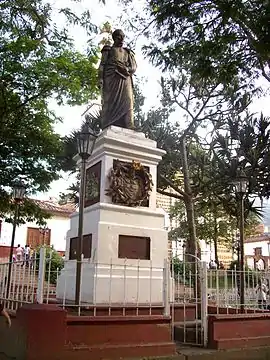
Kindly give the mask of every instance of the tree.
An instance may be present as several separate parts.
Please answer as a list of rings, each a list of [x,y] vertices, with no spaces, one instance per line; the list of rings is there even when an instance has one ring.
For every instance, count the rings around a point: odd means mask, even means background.
[[[236,219],[230,216],[225,210],[222,203],[218,199],[214,199],[210,195],[209,198],[200,197],[195,203],[195,221],[197,240],[204,241],[209,244],[214,246],[214,258],[216,263],[219,264],[218,249],[218,244],[224,244],[229,249],[231,249],[235,239],[235,235],[238,229]],[[187,240],[189,235],[188,229],[188,225],[184,203],[181,201],[177,201],[169,212],[171,217],[178,226],[170,231],[169,236],[172,241],[178,241],[182,239]],[[246,220],[245,231],[246,236],[256,235],[256,228],[260,223],[258,215],[254,212],[250,212]],[[253,207],[250,211],[254,211]]]
[[[270,63],[270,6],[268,1],[252,0],[240,0],[236,2],[232,0],[186,0],[182,1],[158,0],[146,0],[144,12],[134,15],[129,21],[130,26],[138,33],[143,33],[148,37],[150,44],[145,47],[145,51],[154,64],[172,72],[176,68],[186,69],[192,77],[199,79],[206,79],[209,83],[229,85],[235,83],[253,88],[255,79],[262,76],[270,83],[270,73],[269,69]]]
[[[0,64],[1,68],[0,77],[0,170],[1,174],[0,185],[0,213],[2,217],[13,211],[9,196],[9,189],[17,178],[22,178],[27,185],[29,194],[48,190],[50,183],[59,177],[61,166],[60,156],[62,152],[62,142],[59,135],[54,130],[55,123],[60,120],[50,109],[49,100],[55,98],[58,104],[83,104],[96,97],[98,92],[96,76],[96,69],[97,57],[94,46],[89,42],[88,54],[82,54],[76,51],[67,29],[72,24],[83,26],[89,36],[96,30],[91,22],[89,12],[78,14],[73,13],[67,8],[58,10],[59,14],[66,17],[67,28],[59,28],[52,22],[52,14],[57,10],[52,8],[50,4],[40,0],[30,1],[8,0],[0,3]],[[34,218],[42,215],[33,203],[29,214],[29,201],[21,206],[22,222],[24,216]]]

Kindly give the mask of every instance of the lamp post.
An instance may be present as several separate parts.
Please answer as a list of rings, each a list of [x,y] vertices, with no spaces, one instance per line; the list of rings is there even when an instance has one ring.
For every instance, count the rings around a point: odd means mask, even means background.
[[[244,172],[245,171],[241,171],[240,175],[234,183],[236,194],[239,194],[238,195],[240,199],[240,208],[239,229],[239,233],[240,237],[239,238],[240,262],[239,266],[240,274],[240,304],[241,312],[244,312],[245,296],[245,288],[244,265],[244,212],[244,198],[245,194],[247,191],[248,184],[248,180]]]
[[[76,283],[75,302],[76,306],[80,304],[81,280],[82,259],[83,241],[83,231],[84,209],[85,197],[86,175],[86,164],[87,160],[92,154],[97,136],[86,124],[82,129],[77,138],[78,154],[81,159],[80,187],[79,204],[79,213],[78,230],[77,253]]]
[[[42,236],[42,244],[44,247],[45,243],[45,240],[46,236],[49,232],[50,230],[47,225],[44,225],[44,227],[40,227],[39,230],[39,231]]]
[[[7,282],[6,295],[6,299],[8,299],[10,287],[11,278],[12,262],[14,245],[15,239],[16,227],[18,219],[19,213],[19,206],[24,197],[26,189],[24,184],[21,182],[19,182],[14,185],[13,190],[13,197],[15,205],[15,208],[13,222],[13,227],[12,234],[10,251],[9,256],[8,275]]]

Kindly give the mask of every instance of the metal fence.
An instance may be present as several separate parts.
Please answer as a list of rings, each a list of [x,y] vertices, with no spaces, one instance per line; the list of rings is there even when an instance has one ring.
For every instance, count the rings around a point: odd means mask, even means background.
[[[79,304],[74,303],[75,293],[76,261],[66,261],[63,268],[55,266],[50,252],[43,249],[36,255],[28,262],[0,263],[0,301],[4,302],[7,309],[15,311],[25,303],[55,303],[69,311],[70,315],[107,316],[120,315],[124,316],[153,315],[171,315],[172,331],[172,336],[181,343],[205,346],[207,342],[208,311],[225,314],[237,313],[243,310],[240,303],[240,273],[237,269],[231,270],[209,270],[206,263],[196,258],[188,261],[173,259],[170,264],[166,259],[163,266],[155,266],[150,262],[125,259],[117,264],[112,261],[108,263],[94,263],[88,260],[82,260],[81,300]],[[270,286],[270,272],[246,270],[244,274],[245,284],[245,298],[244,311],[248,313],[262,311],[267,311],[270,306],[269,290]],[[8,269],[11,265],[11,282],[8,299],[6,298]]]
[[[181,261],[177,259],[172,259],[171,270],[174,286],[174,297],[171,305],[172,309],[172,328],[173,336],[178,342],[195,345],[206,346],[207,342],[207,318],[208,314],[207,283],[207,268],[206,263],[201,261],[197,258],[193,258],[192,261]]]
[[[5,307],[10,310],[15,311],[23,304],[28,303],[33,303],[37,301],[38,285],[38,260],[34,257],[31,261],[27,262],[19,261],[15,261],[11,263],[0,263],[0,297],[1,301],[5,303]],[[9,291],[8,298],[6,298],[7,291],[8,275],[8,270],[11,266],[11,273],[10,286]]]
[[[94,263],[85,259],[82,263],[82,275],[80,301],[79,305],[74,302],[75,289],[76,261],[70,261],[66,262],[64,268],[56,274],[48,270],[45,277],[49,282],[52,276],[58,279],[58,285],[56,289],[58,303],[70,312],[76,313],[79,315],[90,315],[94,316],[103,315],[147,315],[169,313],[169,297],[168,292],[172,291],[170,282],[167,275],[170,269],[165,267],[157,267],[139,260],[126,261],[115,263],[111,262],[107,263]],[[50,294],[47,292],[45,296],[45,302],[50,301]]]
[[[231,313],[234,311],[235,313],[242,312],[248,313],[261,311],[263,310],[268,311],[270,303],[269,293],[270,283],[270,271],[265,271],[253,270],[247,269],[244,273],[244,304],[240,304],[240,284],[241,272],[236,269],[232,270],[208,270],[208,299],[209,305],[215,306],[217,309],[217,313]]]

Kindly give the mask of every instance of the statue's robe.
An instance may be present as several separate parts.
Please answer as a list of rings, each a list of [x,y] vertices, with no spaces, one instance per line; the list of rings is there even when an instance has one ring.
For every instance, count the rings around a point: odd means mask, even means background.
[[[135,72],[137,67],[134,54],[131,50],[121,47],[105,46],[102,50],[102,57],[99,69],[101,80],[103,80],[102,97],[103,102],[102,107],[102,129],[107,127],[113,125],[125,128],[134,128],[133,111],[133,89],[132,76]],[[123,67],[128,69],[129,75],[124,74],[122,70]]]

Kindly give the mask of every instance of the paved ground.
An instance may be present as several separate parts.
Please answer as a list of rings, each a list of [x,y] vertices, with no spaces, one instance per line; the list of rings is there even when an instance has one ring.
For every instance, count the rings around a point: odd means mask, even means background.
[[[219,350],[213,350],[197,348],[179,347],[178,350],[178,355],[170,357],[154,358],[147,358],[135,359],[138,360],[270,360],[270,347],[266,347],[247,349],[235,349],[223,351]]]

